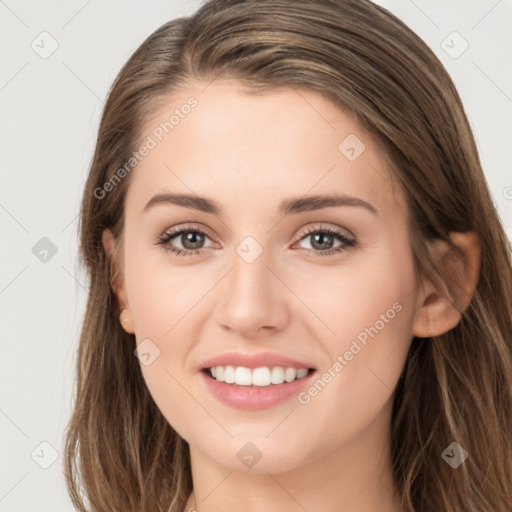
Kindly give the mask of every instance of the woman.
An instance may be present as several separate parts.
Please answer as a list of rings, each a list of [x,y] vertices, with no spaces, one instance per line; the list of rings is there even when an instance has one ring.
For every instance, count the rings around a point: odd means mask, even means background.
[[[118,75],[105,106],[81,211],[81,254],[90,276],[90,292],[78,353],[76,403],[66,435],[66,474],[71,498],[79,511],[275,510],[416,511],[510,511],[512,504],[512,302],[512,278],[509,245],[490,197],[462,103],[445,69],[421,39],[390,13],[366,0],[329,0],[286,2],[278,0],[209,0],[195,15],[165,23],[140,46]]]

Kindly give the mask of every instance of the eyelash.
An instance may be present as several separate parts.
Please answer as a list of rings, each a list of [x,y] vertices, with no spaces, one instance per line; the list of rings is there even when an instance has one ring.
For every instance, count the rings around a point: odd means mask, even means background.
[[[319,233],[331,235],[343,243],[339,247],[323,251],[311,249],[306,250],[312,252],[319,256],[328,256],[343,252],[348,250],[356,245],[356,239],[350,238],[338,231],[332,228],[325,227],[323,228],[311,228],[304,233],[299,240],[299,242],[310,235]],[[207,233],[197,228],[185,226],[179,229],[165,232],[161,235],[157,237],[156,245],[162,245],[165,250],[170,252],[177,256],[191,256],[201,254],[203,249],[190,250],[184,249],[177,249],[169,245],[171,240],[187,232],[198,233],[206,237],[210,238]]]

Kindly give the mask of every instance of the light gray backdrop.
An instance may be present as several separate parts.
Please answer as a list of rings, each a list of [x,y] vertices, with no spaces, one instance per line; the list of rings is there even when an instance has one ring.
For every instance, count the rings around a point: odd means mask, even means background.
[[[87,281],[76,265],[78,209],[106,93],[121,66],[145,37],[167,20],[193,12],[200,3],[182,0],[121,1],[77,0],[68,1],[0,0],[2,72],[0,76],[1,129],[1,168],[0,213],[2,244],[0,271],[1,342],[0,391],[0,512],[48,512],[73,511],[62,475],[62,433],[70,413],[76,347],[85,303]],[[462,96],[475,133],[488,182],[510,238],[512,234],[512,74],[510,65],[512,52],[512,0],[378,0],[400,17],[432,47],[452,76]]]

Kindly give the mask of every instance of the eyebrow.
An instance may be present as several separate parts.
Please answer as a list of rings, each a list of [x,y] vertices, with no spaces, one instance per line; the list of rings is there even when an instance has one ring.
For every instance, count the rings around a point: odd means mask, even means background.
[[[287,199],[281,202],[279,210],[283,215],[294,214],[316,210],[324,208],[346,206],[363,208],[378,216],[380,214],[373,205],[359,198],[342,194],[332,194],[328,195],[319,195]],[[143,212],[145,212],[157,205],[168,204],[176,205],[212,214],[218,216],[222,216],[223,212],[222,208],[216,201],[194,195],[170,193],[159,193],[151,198],[145,206]]]

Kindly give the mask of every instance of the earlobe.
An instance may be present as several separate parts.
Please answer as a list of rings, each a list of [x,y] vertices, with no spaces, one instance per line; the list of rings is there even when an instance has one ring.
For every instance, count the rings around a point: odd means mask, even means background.
[[[424,284],[420,299],[420,303],[413,324],[413,335],[417,337],[431,337],[443,334],[454,328],[460,321],[463,311],[468,307],[477,284],[479,276],[481,256],[481,246],[478,238],[474,232],[459,233],[454,231],[449,236],[462,253],[459,254],[443,241],[437,241],[432,249],[432,255],[444,281],[442,285],[436,287],[430,279]]]
[[[111,286],[118,301],[121,312],[119,316],[119,320],[125,331],[132,334],[134,333],[132,316],[129,307],[122,273],[119,260],[119,251],[113,234],[108,228],[102,232],[102,243],[109,262],[109,269]]]
[[[123,309],[119,317],[119,320],[123,328],[126,332],[130,334],[134,334],[133,321],[133,319],[131,313],[128,309]]]

